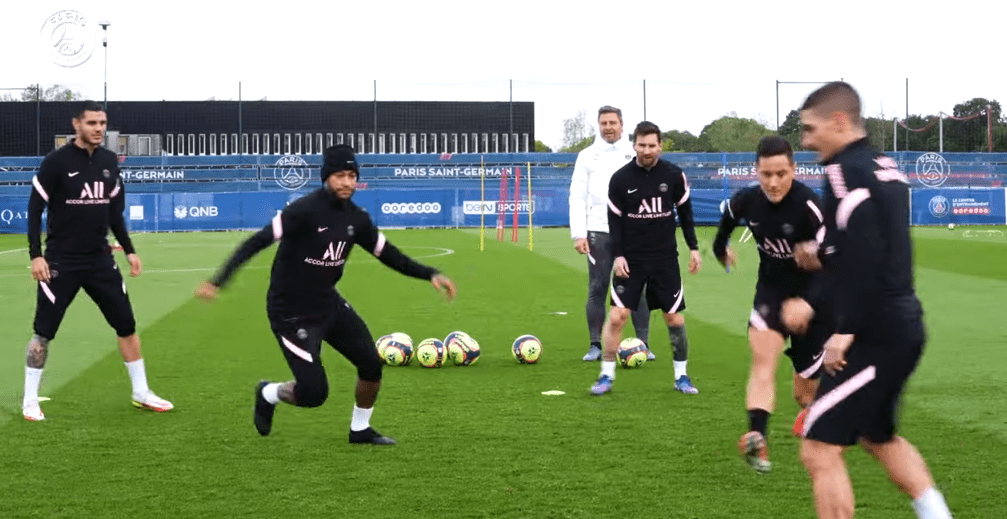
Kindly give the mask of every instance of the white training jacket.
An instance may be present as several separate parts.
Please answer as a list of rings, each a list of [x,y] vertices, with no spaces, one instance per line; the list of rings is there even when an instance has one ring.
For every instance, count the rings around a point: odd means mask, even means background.
[[[617,170],[631,161],[636,156],[632,144],[625,135],[616,142],[611,144],[605,141],[599,133],[592,145],[581,151],[578,155],[571,180],[569,200],[570,230],[572,239],[586,238],[589,231],[608,233],[608,192],[610,179]]]

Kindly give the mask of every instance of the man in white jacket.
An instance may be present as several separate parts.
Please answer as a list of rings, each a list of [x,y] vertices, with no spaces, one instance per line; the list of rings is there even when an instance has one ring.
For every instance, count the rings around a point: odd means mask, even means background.
[[[611,253],[608,229],[608,197],[609,181],[614,172],[636,157],[632,143],[623,136],[622,110],[611,106],[604,106],[599,109],[598,121],[599,131],[593,144],[579,153],[572,178],[569,199],[571,236],[575,242],[574,247],[580,253],[588,256],[589,286],[586,311],[590,343],[589,352],[583,357],[583,361],[598,361],[602,356],[601,333],[605,318],[607,293],[610,286],[614,258]],[[639,307],[631,314],[637,337],[648,344],[649,326],[649,311],[645,297],[641,299]],[[654,360],[654,355],[648,349],[648,360]]]

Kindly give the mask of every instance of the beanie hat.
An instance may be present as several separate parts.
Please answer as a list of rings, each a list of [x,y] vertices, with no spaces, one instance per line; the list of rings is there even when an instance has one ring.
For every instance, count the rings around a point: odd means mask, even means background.
[[[321,167],[321,180],[324,182],[331,173],[347,170],[354,170],[359,176],[359,166],[355,159],[355,155],[353,149],[349,145],[343,144],[339,144],[325,149],[323,155],[323,163]]]

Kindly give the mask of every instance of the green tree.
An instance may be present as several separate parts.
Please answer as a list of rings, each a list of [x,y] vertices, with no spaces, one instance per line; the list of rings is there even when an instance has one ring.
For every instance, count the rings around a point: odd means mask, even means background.
[[[672,130],[662,133],[662,150],[674,152],[696,152],[700,151],[699,138],[687,131]]]
[[[551,153],[552,149],[550,148],[541,141],[537,139],[534,144],[534,152]]]
[[[22,90],[18,97],[7,92],[0,96],[0,101],[22,101],[26,102],[47,101],[70,101],[83,100],[84,97],[82,93],[74,91],[69,88],[58,84],[43,88],[38,84],[32,84]]]
[[[569,146],[566,146],[558,150],[563,153],[575,153],[579,152],[588,147],[594,142],[595,137],[593,135],[585,137],[576,143]]]
[[[755,151],[759,140],[763,137],[775,133],[753,119],[740,118],[733,114],[716,119],[705,127],[699,136],[700,146],[704,152],[736,152]]]
[[[577,146],[587,138],[593,138],[594,132],[594,127],[589,123],[586,111],[581,110],[574,117],[563,120],[563,133],[562,150],[571,149]]]
[[[790,111],[787,115],[785,119],[780,125],[777,134],[789,142],[794,150],[798,150],[800,146],[800,132],[801,128],[800,115],[799,111],[795,109]]]

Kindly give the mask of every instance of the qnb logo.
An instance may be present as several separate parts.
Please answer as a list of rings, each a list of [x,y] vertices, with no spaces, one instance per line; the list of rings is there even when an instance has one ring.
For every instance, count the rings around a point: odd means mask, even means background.
[[[382,203],[381,210],[383,214],[436,214],[441,212],[442,208],[441,204],[436,202],[432,203]]]
[[[628,213],[627,216],[631,218],[648,219],[670,217],[671,215],[671,210],[665,211],[663,207],[663,199],[660,197],[643,198],[636,213]]]
[[[174,214],[175,218],[182,219],[189,217],[197,218],[204,217],[216,217],[219,213],[218,207],[214,206],[204,206],[206,207],[196,206],[188,207],[180,205],[174,208]]]
[[[337,242],[330,242],[324,251],[321,259],[308,257],[304,259],[304,262],[310,265],[325,267],[337,267],[345,263],[345,259],[347,252],[347,242],[343,241]]]

